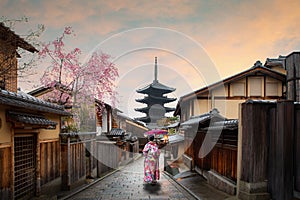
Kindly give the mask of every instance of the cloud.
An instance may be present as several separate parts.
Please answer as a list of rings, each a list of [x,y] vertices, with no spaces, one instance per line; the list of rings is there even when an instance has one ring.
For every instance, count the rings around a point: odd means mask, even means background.
[[[0,7],[2,7],[2,8],[6,6],[8,4],[8,0],[4,0],[0,1]]]
[[[217,68],[214,72],[219,73],[220,77],[227,77],[250,67],[258,60],[264,62],[267,57],[276,57],[280,54],[285,55],[292,51],[300,49],[300,15],[299,11],[300,0],[274,0],[261,1],[257,0],[249,1],[232,0],[224,1],[212,0],[208,1],[182,0],[159,0],[155,1],[137,0],[125,0],[103,1],[59,0],[47,1],[30,0],[12,1],[5,0],[0,2],[1,8],[1,14],[14,18],[18,16],[29,16],[31,24],[45,24],[47,29],[42,39],[46,42],[54,39],[60,34],[65,26],[72,26],[77,35],[68,45],[81,48],[87,54],[98,45],[119,33],[124,35],[118,35],[119,40],[113,40],[107,45],[100,45],[103,51],[109,53],[114,57],[122,75],[129,70],[137,70],[144,65],[153,66],[155,56],[159,56],[159,62],[164,68],[159,75],[167,73],[167,69],[178,73],[168,77],[161,77],[161,81],[172,86],[176,78],[181,78],[189,84],[194,89],[198,89],[208,82],[204,77],[210,77],[209,71],[210,67]],[[142,82],[135,82],[134,76],[127,79],[128,89],[134,90],[134,85],[139,87]],[[136,77],[151,80],[153,74],[151,70],[147,75],[133,73]],[[160,27],[167,31],[158,32],[150,29],[143,31],[142,27]],[[128,37],[123,33],[136,28],[142,29]],[[140,48],[139,51],[123,53],[134,48]],[[142,47],[156,47],[156,49],[143,49]],[[194,42],[188,43],[188,39]],[[216,81],[216,76],[212,81]]]
[[[300,5],[300,1],[291,1],[287,2],[277,1],[253,1],[247,2],[243,2],[233,5],[233,9],[225,8],[224,10],[220,9],[219,12],[214,12],[214,17],[210,14],[206,16],[210,19],[201,24],[192,26],[189,24],[182,24],[178,26],[196,40],[201,43],[221,71],[223,76],[227,76],[232,74],[237,73],[243,69],[251,67],[256,60],[261,60],[263,63],[267,57],[276,57],[280,54],[285,54],[299,48],[300,15],[298,9]]]
[[[150,18],[154,19],[159,18],[168,18],[172,17],[172,18],[176,19],[189,16],[196,11],[196,6],[192,5],[196,3],[195,1],[183,0],[168,0],[146,1],[145,0],[139,1],[128,1],[118,0],[116,1],[106,1],[105,3],[109,9],[116,12],[125,13],[130,16],[137,17],[138,15],[141,19]]]

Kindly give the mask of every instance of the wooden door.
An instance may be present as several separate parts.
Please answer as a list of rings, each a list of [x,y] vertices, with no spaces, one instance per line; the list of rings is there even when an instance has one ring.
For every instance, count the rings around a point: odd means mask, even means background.
[[[19,135],[15,136],[14,141],[14,199],[29,199],[35,195],[36,171],[36,137],[32,134],[28,134],[24,135]]]

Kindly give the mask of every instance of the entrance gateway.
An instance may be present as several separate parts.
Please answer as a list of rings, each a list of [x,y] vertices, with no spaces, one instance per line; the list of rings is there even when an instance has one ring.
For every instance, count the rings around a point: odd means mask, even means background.
[[[23,134],[21,135],[16,135],[14,138],[14,195],[14,199],[28,199],[35,195],[36,171],[36,136],[33,134]]]

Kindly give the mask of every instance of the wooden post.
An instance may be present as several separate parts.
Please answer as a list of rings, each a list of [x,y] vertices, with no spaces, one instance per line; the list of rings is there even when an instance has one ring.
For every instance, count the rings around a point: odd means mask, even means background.
[[[299,199],[300,195],[300,161],[299,163],[300,157],[300,104],[296,104],[295,107],[295,112],[294,114],[295,118],[294,125],[295,123],[294,136],[294,153],[294,175],[295,179],[294,182],[295,188],[295,192],[296,192]]]
[[[294,136],[293,138],[294,130],[294,101],[283,101],[277,103],[277,133],[275,137],[276,147],[274,150],[276,154],[275,157],[275,172],[276,174],[273,180],[272,185],[274,185],[272,193],[272,199],[280,200],[291,199],[293,198],[293,144]]]
[[[90,171],[87,173],[90,174],[91,177],[93,177],[94,164],[94,160],[95,146],[95,139],[92,139],[90,143],[91,144],[90,146],[89,153],[90,151],[89,163],[90,167]]]
[[[67,142],[67,175],[66,173],[67,178],[66,187],[69,191],[70,190],[71,182],[71,173],[70,175],[71,171],[71,149],[70,138],[68,135]]]
[[[269,139],[268,136],[268,123],[267,125],[268,117],[268,111],[271,107],[275,107],[276,103],[261,103],[252,101],[248,101],[243,103],[241,108],[242,110],[241,122],[242,124],[242,133],[240,134],[242,143],[241,147],[240,176],[238,191],[238,198],[243,200],[244,199],[270,199],[270,195],[267,191],[267,182],[268,146]]]
[[[289,100],[293,100],[299,102],[300,100],[300,52],[293,52],[286,57],[285,66],[286,64],[287,76],[287,99]]]
[[[71,157],[70,150],[70,137],[68,136],[63,136],[65,137],[61,144],[61,181],[62,179],[61,188],[63,190],[70,190],[70,185],[71,181],[70,172],[71,168],[70,164],[71,160],[70,155]]]
[[[10,188],[12,184],[11,179],[12,170],[11,165],[11,146],[10,144],[6,145],[1,145],[0,143],[0,158],[2,159],[0,165],[0,174],[1,172],[0,179],[0,199],[12,199],[12,193]]]
[[[300,52],[293,52],[287,56],[285,60],[285,65],[287,73],[287,87],[287,98],[288,100],[292,100],[298,102],[300,102]],[[294,170],[293,168],[294,176],[294,192],[295,196],[300,197],[300,166],[299,162],[300,156],[300,134],[298,122],[300,121],[299,107],[297,104],[295,107],[295,111],[294,116],[295,114],[294,137],[294,166],[293,164]]]
[[[38,133],[36,137],[37,137],[36,140],[36,196],[40,196],[41,192],[41,161],[40,157],[41,159],[40,152],[40,137],[39,139],[40,134]]]
[[[14,189],[15,181],[14,182],[15,178],[15,161],[14,163],[15,157],[15,149],[14,151],[15,145],[15,132],[13,128],[11,128],[11,170],[12,168],[11,173],[11,199],[14,199],[15,198],[14,193],[15,193]]]
[[[86,161],[86,177],[92,177],[92,155],[93,155],[91,151],[92,149],[92,141],[88,142],[85,143],[85,148],[89,155],[88,156],[87,155],[85,159]]]

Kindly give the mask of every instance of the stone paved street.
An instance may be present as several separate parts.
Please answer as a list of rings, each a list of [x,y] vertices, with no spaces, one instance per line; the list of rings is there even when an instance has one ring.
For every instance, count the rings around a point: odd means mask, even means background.
[[[133,162],[123,168],[100,181],[96,183],[84,190],[68,198],[68,200],[82,200],[111,199],[115,200],[128,199],[155,199],[159,200],[166,199],[172,199],[176,200],[178,199],[185,200],[196,199],[173,180],[163,173],[161,171],[161,178],[158,183],[158,184],[154,186],[144,183],[143,178],[143,159],[142,157]],[[163,161],[161,158],[160,166],[163,167]]]

